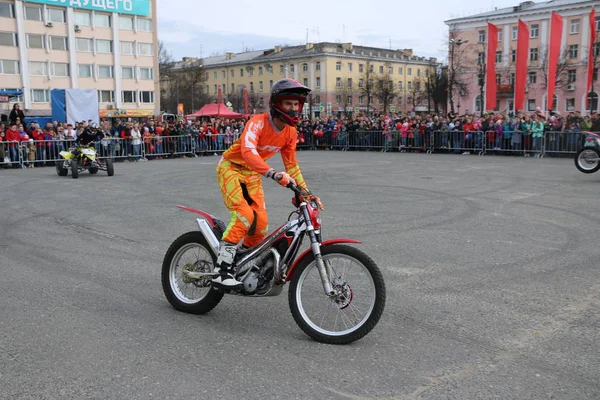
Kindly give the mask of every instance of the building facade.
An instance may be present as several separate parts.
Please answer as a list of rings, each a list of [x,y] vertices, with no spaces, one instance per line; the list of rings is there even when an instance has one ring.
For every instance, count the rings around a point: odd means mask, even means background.
[[[595,80],[590,93],[587,93],[587,76],[588,54],[590,46],[594,46],[594,54],[598,60],[600,53],[599,44],[589,43],[589,15],[594,5],[593,1],[570,0],[555,0],[538,3],[527,1],[514,6],[472,16],[445,21],[449,28],[450,44],[450,63],[455,63],[457,80],[461,80],[466,86],[466,91],[453,90],[454,107],[460,106],[459,113],[481,111],[479,72],[479,63],[485,62],[486,52],[488,21],[498,27],[498,46],[496,50],[496,71],[497,99],[495,111],[506,112],[514,111],[514,85],[518,24],[519,19],[527,23],[529,30],[529,50],[527,83],[523,111],[530,112],[539,107],[546,112],[547,106],[547,58],[550,35],[550,20],[552,10],[563,16],[563,23],[560,61],[557,67],[558,75],[552,110],[562,113],[578,111],[583,114],[598,110],[598,91],[600,87]],[[600,28],[600,17],[596,17],[595,26],[596,31]],[[586,97],[590,95],[590,108],[586,108]]]
[[[20,102],[27,116],[47,116],[51,113],[50,95],[51,89],[97,89],[100,117],[156,115],[160,110],[159,95],[156,0],[0,0],[0,89],[22,90],[22,95],[0,103],[2,111],[12,108],[12,102]]]
[[[425,111],[427,107],[427,100],[423,94],[428,73],[434,71],[437,65],[437,59],[414,56],[412,50],[396,50],[358,46],[348,43],[322,43],[283,47],[277,46],[271,49],[238,53],[228,53],[222,56],[205,58],[200,60],[186,58],[174,68],[185,68],[186,64],[201,65],[204,72],[203,85],[210,96],[216,96],[220,87],[226,102],[228,95],[239,93],[245,85],[250,94],[258,98],[254,112],[263,112],[267,109],[270,90],[275,81],[285,78],[293,78],[313,90],[309,103],[304,108],[305,116],[312,112],[313,116],[346,114],[366,111],[368,106],[373,110],[383,111],[384,105],[374,90],[369,103],[364,89],[369,80],[375,80],[383,76],[388,76],[393,85],[394,96],[389,103],[387,112]],[[420,91],[418,104],[413,104],[412,99]]]

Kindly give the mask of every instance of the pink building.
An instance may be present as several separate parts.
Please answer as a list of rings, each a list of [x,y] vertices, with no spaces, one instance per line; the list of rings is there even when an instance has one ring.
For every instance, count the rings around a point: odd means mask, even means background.
[[[594,55],[600,56],[600,45],[597,40],[595,44],[589,44],[589,15],[594,5],[594,1],[570,0],[556,0],[537,3],[526,1],[514,6],[471,16],[445,21],[449,28],[450,41],[450,63],[456,71],[456,81],[464,83],[463,91],[455,87],[453,91],[454,110],[460,113],[481,112],[480,80],[481,62],[486,63],[488,22],[498,26],[498,46],[496,50],[496,71],[497,99],[495,111],[506,113],[514,110],[514,77],[516,56],[518,19],[526,22],[529,29],[529,56],[527,82],[523,111],[535,111],[537,106],[546,112],[547,98],[547,58],[550,35],[550,20],[552,10],[563,16],[563,27],[561,49],[561,57],[557,68],[558,76],[552,110],[564,113],[579,111],[583,114],[598,110],[598,93],[600,93],[600,82],[594,81],[592,86],[590,108],[586,109],[587,62],[590,45],[594,46]],[[596,17],[595,28],[600,29],[600,17]]]

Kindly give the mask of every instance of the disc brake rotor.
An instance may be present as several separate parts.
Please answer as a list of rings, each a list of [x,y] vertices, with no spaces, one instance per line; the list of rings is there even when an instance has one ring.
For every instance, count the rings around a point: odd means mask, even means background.
[[[210,278],[205,277],[198,279],[190,278],[186,272],[209,272],[212,266],[213,265],[204,260],[199,260],[194,263],[189,263],[185,264],[182,268],[182,279],[184,283],[188,284],[190,283],[198,287],[207,287],[210,283]]]
[[[332,287],[336,294],[331,297],[331,302],[335,307],[339,307],[340,309],[344,309],[349,306],[353,299],[353,291],[348,283],[337,278],[332,281]]]

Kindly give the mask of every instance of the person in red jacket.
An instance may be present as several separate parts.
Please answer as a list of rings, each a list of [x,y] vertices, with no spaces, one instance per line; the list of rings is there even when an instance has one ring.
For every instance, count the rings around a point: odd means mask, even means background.
[[[21,138],[19,132],[15,123],[10,125],[9,129],[7,129],[5,134],[5,138],[8,143],[9,152],[12,163],[16,163],[19,161],[18,146]]]
[[[302,175],[296,157],[296,146],[297,132],[295,127],[299,121],[303,106],[311,90],[293,79],[283,79],[273,84],[269,104],[270,112],[257,115],[250,119],[246,125],[242,134],[223,155],[216,168],[217,177],[226,207],[231,211],[231,219],[222,237],[217,260],[217,266],[212,281],[216,286],[232,289],[240,287],[243,283],[235,279],[232,268],[238,243],[242,242],[244,247],[252,247],[261,242],[268,232],[268,220],[261,177],[271,178],[284,187],[291,183],[303,187],[305,199],[314,199],[322,207],[319,199],[310,193]],[[280,152],[286,172],[277,172],[265,161]]]

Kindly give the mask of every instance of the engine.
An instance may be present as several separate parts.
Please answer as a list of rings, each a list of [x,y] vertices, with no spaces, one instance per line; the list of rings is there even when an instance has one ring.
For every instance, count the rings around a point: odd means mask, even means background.
[[[262,294],[268,291],[271,287],[270,282],[274,276],[275,258],[271,253],[262,265],[252,267],[252,269],[243,280],[244,290],[246,293],[255,294]]]

